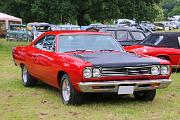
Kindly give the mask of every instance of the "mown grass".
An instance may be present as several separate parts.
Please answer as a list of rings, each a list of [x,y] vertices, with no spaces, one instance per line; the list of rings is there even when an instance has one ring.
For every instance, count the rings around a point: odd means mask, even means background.
[[[166,89],[158,90],[156,98],[153,102],[142,102],[134,100],[133,96],[129,96],[119,97],[111,95],[103,96],[89,96],[85,99],[87,100],[83,105],[79,106],[69,106],[63,105],[61,99],[59,99],[59,95],[57,90],[49,86],[44,84],[40,84],[36,87],[32,88],[26,88],[21,84],[20,68],[14,66],[11,55],[11,47],[19,45],[25,45],[28,43],[18,42],[7,42],[3,39],[0,39],[0,120],[37,120],[41,119],[54,120],[179,120],[180,118],[180,73],[174,73],[171,78],[173,79],[173,83]]]

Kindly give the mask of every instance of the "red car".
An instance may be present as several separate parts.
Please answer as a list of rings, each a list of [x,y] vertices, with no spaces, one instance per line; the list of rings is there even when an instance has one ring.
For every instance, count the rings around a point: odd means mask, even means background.
[[[170,61],[173,67],[174,68],[175,68],[179,67],[180,63],[180,32],[166,32],[162,33],[154,33],[150,35],[141,43],[136,45],[124,47],[125,50],[129,52],[138,54],[143,55],[147,55],[157,57],[166,60]]]
[[[22,82],[25,87],[31,87],[36,85],[37,80],[41,80],[46,83],[54,87],[59,88],[61,97],[64,104],[79,104],[82,102],[83,94],[86,93],[102,93],[113,92],[119,94],[134,94],[135,98],[140,99],[138,100],[152,101],[156,94],[156,89],[160,88],[164,88],[168,86],[171,81],[169,78],[171,73],[170,69],[171,67],[169,62],[151,57],[143,57],[133,54],[125,52],[115,39],[111,35],[107,33],[96,32],[78,31],[53,31],[44,33],[35,40],[28,46],[20,46],[13,49],[13,57],[16,65],[20,66],[22,70]]]

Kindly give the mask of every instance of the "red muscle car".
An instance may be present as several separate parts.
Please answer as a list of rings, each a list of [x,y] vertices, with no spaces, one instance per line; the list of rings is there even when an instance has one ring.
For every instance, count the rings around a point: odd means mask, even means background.
[[[154,33],[150,35],[141,43],[136,45],[124,47],[126,51],[134,53],[143,55],[147,55],[157,57],[166,60],[170,61],[173,66],[173,68],[175,68],[179,67],[180,63],[180,32],[165,32],[163,33]]]
[[[79,104],[82,102],[83,94],[86,93],[102,93],[113,92],[119,94],[134,94],[135,98],[140,100],[151,101],[153,100],[156,94],[156,89],[160,88],[164,88],[168,86],[171,81],[169,78],[171,73],[170,67],[170,62],[159,59],[151,57],[143,57],[130,53],[125,52],[115,39],[111,35],[107,33],[96,32],[78,31],[53,31],[44,33],[35,40],[28,46],[19,46],[13,49],[13,57],[16,65],[20,66],[22,70],[22,82],[25,87],[31,87],[37,84],[37,80],[41,80],[46,83],[54,87],[59,88],[61,97],[64,104]]]

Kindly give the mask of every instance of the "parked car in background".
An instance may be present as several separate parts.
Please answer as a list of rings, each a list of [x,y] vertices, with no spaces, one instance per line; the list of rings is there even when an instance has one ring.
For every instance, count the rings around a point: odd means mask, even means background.
[[[165,24],[165,26],[166,26],[170,29],[168,30],[172,30],[176,28],[176,26],[167,21],[163,21],[165,22],[161,22]]]
[[[122,46],[127,46],[139,43],[143,41],[146,37],[146,35],[140,30],[132,28],[104,28],[97,30],[100,32],[107,32],[112,34],[118,41]]]
[[[11,29],[7,30],[7,32],[6,37],[7,41],[14,41],[12,40],[21,41],[31,41],[32,40],[31,37],[31,32],[27,30],[27,29],[26,25],[20,24],[11,24],[9,28]]]
[[[133,20],[127,19],[117,19],[119,20],[115,21],[115,24],[123,26],[127,26],[125,25],[130,26],[131,26],[137,23]]]
[[[126,47],[125,48],[126,51],[142,55],[146,55],[153,56],[170,61],[174,68],[175,67],[179,67],[180,63],[180,32],[165,32],[163,33],[154,33],[150,35],[141,43],[140,44]]]
[[[32,35],[33,36],[31,36],[33,40],[34,40],[43,33],[49,31],[53,30],[51,29],[51,25],[48,23],[40,23],[34,22],[36,23],[28,23],[27,26],[29,30],[30,28]]]
[[[76,25],[59,25],[58,28],[59,26],[59,30],[81,30],[80,26]]]
[[[89,25],[91,27],[98,27],[107,26],[101,23],[94,23]]]
[[[36,85],[38,79],[39,79],[50,85],[59,89],[62,100],[64,104],[80,104],[83,99],[83,94],[88,93],[115,93],[121,95],[134,94],[135,98],[139,100],[152,101],[155,97],[156,93],[156,89],[165,88],[171,83],[171,79],[169,79],[171,72],[171,67],[169,62],[159,59],[147,57],[137,56],[137,55],[125,52],[115,39],[110,35],[106,33],[97,32],[81,31],[69,31],[53,31],[44,33],[40,36],[28,46],[20,46],[13,49],[13,57],[15,64],[21,67],[22,71],[22,82],[25,87],[30,87]]]
[[[149,28],[151,31],[156,31],[156,26],[152,23],[148,21],[142,21],[139,25]]]
[[[176,16],[169,17],[168,20],[173,21],[180,21],[180,15],[174,15]]]
[[[156,26],[156,30],[169,30],[169,28],[165,23],[161,22],[156,22],[154,23]]]
[[[142,31],[143,31],[143,33],[147,36],[152,33],[154,32],[147,26],[145,26],[141,24],[135,24],[132,26],[130,27],[133,27]]]
[[[180,21],[171,21],[169,22],[173,25],[175,25],[176,29],[179,29],[180,27]]]

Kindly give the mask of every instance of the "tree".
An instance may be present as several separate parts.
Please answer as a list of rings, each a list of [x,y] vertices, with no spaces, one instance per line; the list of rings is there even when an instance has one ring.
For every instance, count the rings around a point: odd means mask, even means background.
[[[137,21],[146,20],[154,21],[157,17],[160,18],[159,16],[163,16],[160,5],[159,4],[161,0],[1,0],[0,3],[0,11],[12,15],[22,18],[24,22],[31,22],[35,21],[40,22],[58,23],[62,22],[63,24],[69,22],[74,24],[77,20],[78,25],[82,26],[83,25],[87,25],[91,22],[94,21],[98,22],[102,22],[102,23],[111,21],[115,19],[122,18],[127,18],[132,19],[136,18]]]

